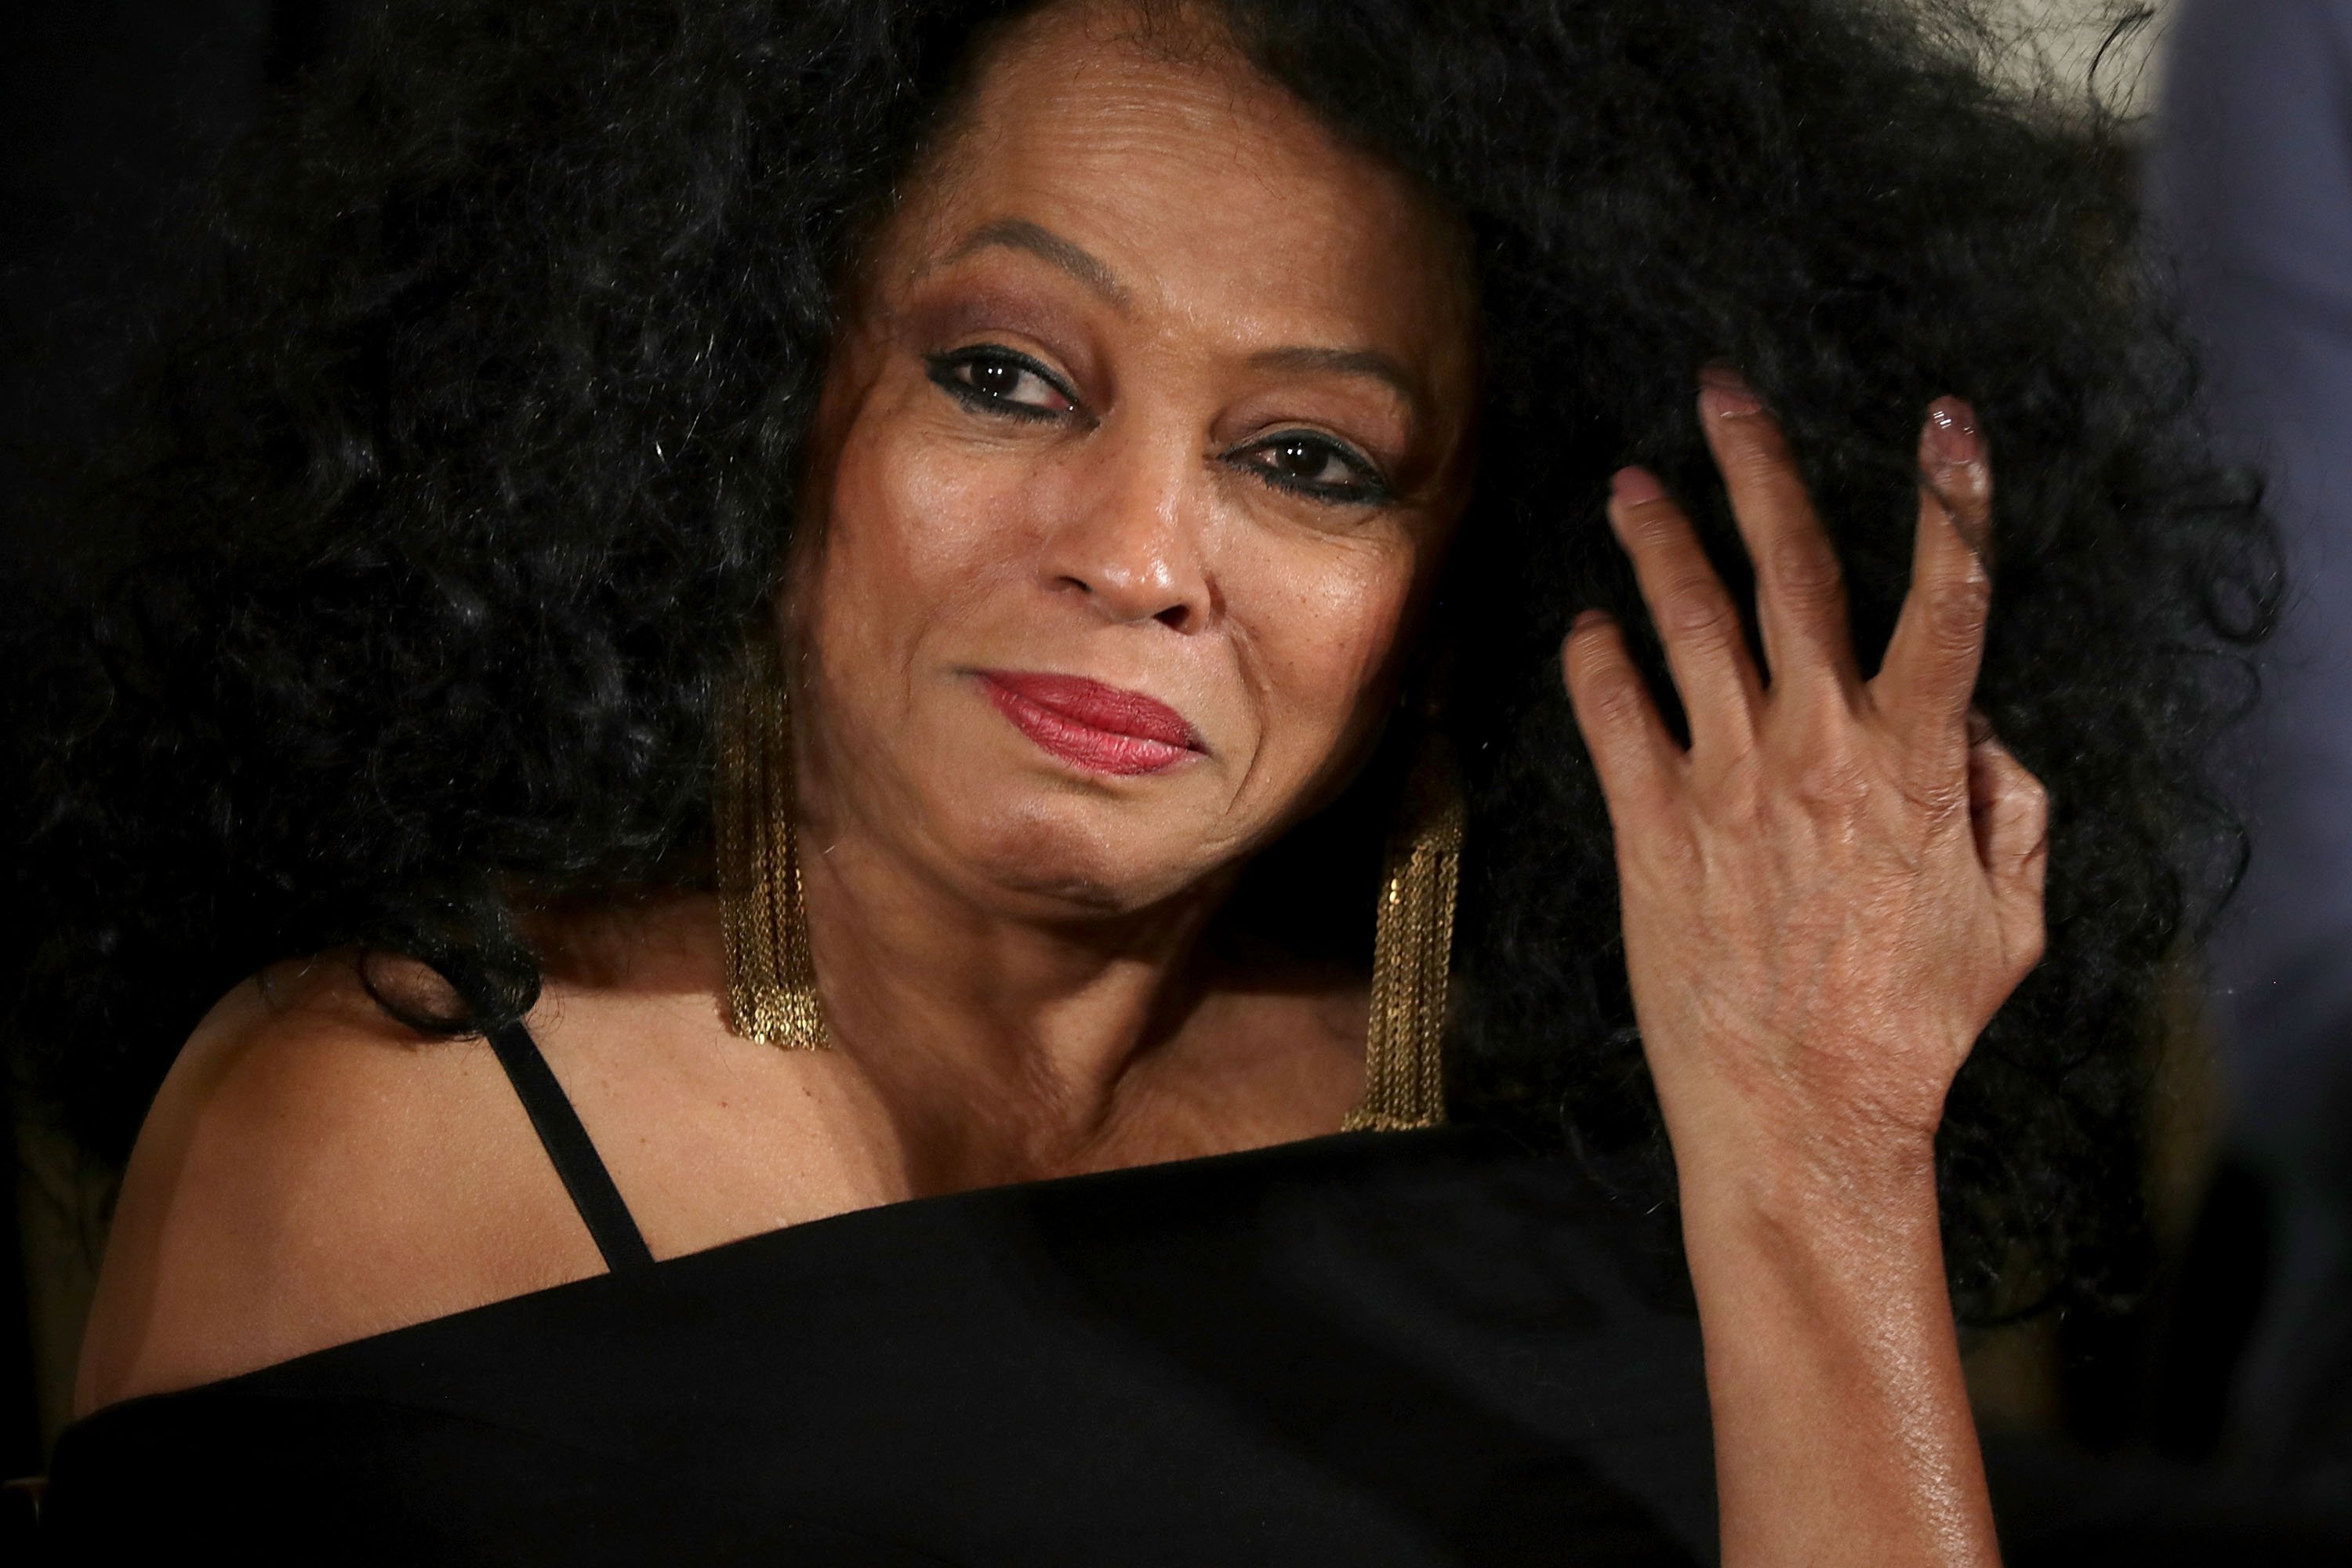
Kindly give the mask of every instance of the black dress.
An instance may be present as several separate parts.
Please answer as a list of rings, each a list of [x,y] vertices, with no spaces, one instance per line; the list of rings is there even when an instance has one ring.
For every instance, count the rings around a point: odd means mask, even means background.
[[[1053,1565],[1685,1563],[1716,1558],[1710,1438],[1697,1332],[1678,1258],[1570,1167],[1475,1130],[1338,1135],[1261,1151],[949,1195],[847,1214],[655,1263],[538,1051],[518,1028],[496,1043],[612,1272],[339,1346],[226,1381],[110,1405],[69,1427],[56,1452],[42,1533],[59,1562],[217,1549],[245,1561]]]

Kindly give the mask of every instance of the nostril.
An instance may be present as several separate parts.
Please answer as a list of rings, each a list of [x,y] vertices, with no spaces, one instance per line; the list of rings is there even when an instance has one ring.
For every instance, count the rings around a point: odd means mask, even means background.
[[[1187,630],[1191,620],[1190,606],[1180,604],[1166,607],[1153,617],[1161,624],[1179,632]]]

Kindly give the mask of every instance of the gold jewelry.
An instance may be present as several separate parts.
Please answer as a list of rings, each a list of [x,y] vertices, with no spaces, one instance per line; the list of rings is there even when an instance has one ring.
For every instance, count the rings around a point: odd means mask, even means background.
[[[1343,1130],[1402,1130],[1438,1125],[1444,1121],[1443,1039],[1446,1022],[1451,952],[1465,808],[1458,771],[1444,740],[1433,733],[1424,743],[1406,784],[1401,815],[1387,847],[1377,911],[1370,1021],[1367,1034],[1364,1099],[1342,1123]]]
[[[747,669],[722,699],[719,771],[715,800],[716,846],[730,1029],[740,1036],[790,1049],[830,1049],[811,955],[793,816],[796,807],[792,728],[787,688],[772,636],[755,637]]]

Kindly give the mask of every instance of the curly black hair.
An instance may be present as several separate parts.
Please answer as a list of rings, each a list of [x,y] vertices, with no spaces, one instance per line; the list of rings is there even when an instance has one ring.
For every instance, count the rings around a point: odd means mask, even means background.
[[[210,265],[166,324],[146,401],[83,519],[130,541],[123,569],[40,640],[16,1032],[86,1142],[119,1157],[185,1031],[215,995],[272,960],[342,946],[410,953],[467,977],[477,1028],[528,1007],[540,976],[522,916],[534,906],[707,880],[714,698],[772,598],[843,279],[1014,0],[407,0],[241,150],[210,208]],[[2252,484],[2213,467],[2193,414],[2194,367],[2141,255],[2111,124],[1990,84],[1969,52],[1972,13],[1815,0],[1217,0],[1238,47],[1344,133],[1419,177],[1463,218],[1479,279],[1485,370],[1477,488],[1429,637],[1473,812],[1461,924],[1456,1109],[1576,1148],[1637,1194],[1671,1198],[1659,1122],[1626,993],[1609,827],[1556,673],[1559,637],[1588,605],[1644,625],[1628,570],[1600,519],[1607,475],[1641,460],[1688,498],[1736,590],[1748,579],[1693,414],[1693,373],[1710,361],[1739,365],[1781,415],[1844,557],[1863,659],[1885,645],[1907,573],[1919,416],[1941,393],[1973,401],[1996,451],[1998,591],[1979,703],[2053,795],[2049,956],[1995,1020],[1953,1089],[1940,1146],[1952,1280],[1971,1310],[2112,1287],[2138,1247],[2141,1109],[2160,978],[2233,872],[2238,827],[2203,780],[2277,595],[2275,555]],[[1369,880],[1378,763],[1354,794],[1266,858],[1296,868],[1320,834],[1331,877],[1255,876],[1240,900]]]

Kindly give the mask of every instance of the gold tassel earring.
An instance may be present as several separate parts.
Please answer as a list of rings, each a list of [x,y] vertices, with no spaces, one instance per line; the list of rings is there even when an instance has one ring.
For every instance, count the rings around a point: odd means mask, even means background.
[[[1452,942],[1466,811],[1458,772],[1444,739],[1433,734],[1424,743],[1407,781],[1400,818],[1387,846],[1377,912],[1363,1100],[1343,1121],[1343,1131],[1393,1131],[1434,1126],[1444,1121],[1443,1040],[1446,1021]]]
[[[730,1028],[738,1035],[788,1049],[827,1050],[830,1041],[817,992],[803,893],[803,879],[793,823],[796,798],[789,695],[773,638],[758,636],[746,671],[723,699],[720,768],[716,800],[718,870]]]

